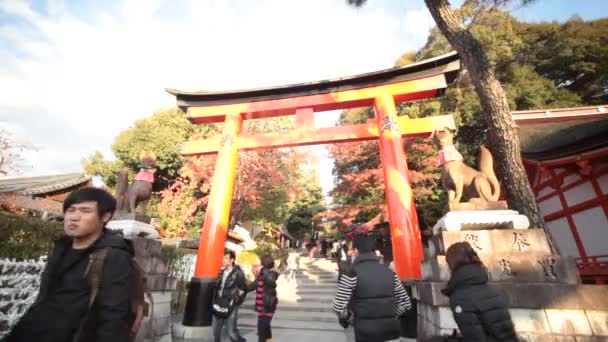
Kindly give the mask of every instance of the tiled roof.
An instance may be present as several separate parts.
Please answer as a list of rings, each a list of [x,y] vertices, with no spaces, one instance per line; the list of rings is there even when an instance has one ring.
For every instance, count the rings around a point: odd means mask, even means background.
[[[16,193],[20,195],[38,195],[50,193],[70,188],[76,186],[84,184],[90,181],[91,177],[81,173],[73,173],[69,174],[35,177],[25,177],[5,179],[0,179],[0,193]]]

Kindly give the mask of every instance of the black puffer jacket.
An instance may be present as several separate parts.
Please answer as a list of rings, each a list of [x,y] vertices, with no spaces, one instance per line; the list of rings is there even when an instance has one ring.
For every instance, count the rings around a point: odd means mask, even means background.
[[[470,264],[458,268],[452,275],[447,288],[441,291],[450,298],[450,306],[455,320],[466,342],[517,341],[515,330],[506,303],[496,291],[487,285],[488,279],[487,272],[483,266],[478,264]]]
[[[225,298],[233,298],[237,299],[236,305],[241,305],[245,297],[244,294],[246,290],[246,282],[244,273],[238,265],[234,265],[227,278],[222,291],[221,282],[224,276],[225,268],[220,273],[218,279],[217,288],[218,294]],[[240,291],[243,294],[239,294]],[[221,290],[221,293],[218,292]]]
[[[399,338],[400,334],[400,326],[395,313],[394,282],[394,274],[386,266],[379,263],[375,255],[370,253],[360,255],[356,258],[352,266],[351,274],[357,277],[357,283],[351,301],[355,319],[354,325],[356,341],[385,341]]]
[[[128,282],[133,252],[132,246],[120,235],[105,229],[103,235],[89,248],[78,253],[77,257],[64,260],[71,250],[72,238],[64,237],[56,241],[41,278],[41,287],[36,301],[15,327],[4,342],[37,341],[42,342],[71,341],[80,324],[83,324],[83,330],[78,341],[97,342],[127,342],[129,338],[129,286]],[[85,271],[89,262],[89,254],[98,248],[111,247],[105,262],[99,291],[92,309],[88,312],[90,289],[85,276]]]

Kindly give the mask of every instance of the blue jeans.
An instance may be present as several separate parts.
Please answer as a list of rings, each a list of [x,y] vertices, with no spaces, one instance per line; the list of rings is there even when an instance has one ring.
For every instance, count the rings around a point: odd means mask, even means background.
[[[214,316],[213,325],[213,333],[215,342],[221,342],[223,337],[231,342],[241,342],[246,340],[240,335],[237,325],[238,311],[238,306],[236,306],[228,317],[224,319]]]

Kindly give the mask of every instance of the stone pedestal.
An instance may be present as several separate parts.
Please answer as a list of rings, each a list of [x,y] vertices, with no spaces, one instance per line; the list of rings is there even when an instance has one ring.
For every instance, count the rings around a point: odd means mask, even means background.
[[[180,322],[178,323],[174,323],[172,329],[173,336],[184,340],[189,339],[194,339],[201,342],[209,342],[213,341],[213,330],[211,326],[207,327],[199,327],[185,326]]]
[[[513,210],[472,210],[468,211],[457,211],[449,212],[440,219],[433,227],[433,234],[437,234],[441,230],[449,231],[473,230],[496,229],[527,229],[530,225],[527,217]]]
[[[138,342],[153,342],[151,341],[171,342],[171,295],[176,287],[176,279],[168,276],[169,271],[167,261],[161,252],[161,243],[158,241],[139,237],[131,238],[134,247],[137,261],[141,267],[145,274],[147,287],[150,291],[152,296],[152,304],[146,296],[147,310],[136,340]]]
[[[129,220],[112,220],[107,223],[106,228],[113,230],[117,230],[122,231],[123,235],[127,238],[132,238],[139,237],[151,239],[157,239],[159,235],[155,228],[150,224],[128,219]]]
[[[573,259],[552,254],[543,230],[537,229],[528,229],[528,219],[511,210],[490,211],[449,212],[434,226],[434,235],[429,244],[423,264],[423,280],[413,284],[413,296],[418,302],[418,341],[424,341],[443,335],[451,335],[457,327],[449,307],[449,298],[442,294],[441,290],[446,287],[450,274],[445,258],[446,249],[455,242],[468,241],[477,252],[489,271],[490,283],[506,300],[518,334],[524,341],[608,341],[608,286],[580,284],[579,274]]]

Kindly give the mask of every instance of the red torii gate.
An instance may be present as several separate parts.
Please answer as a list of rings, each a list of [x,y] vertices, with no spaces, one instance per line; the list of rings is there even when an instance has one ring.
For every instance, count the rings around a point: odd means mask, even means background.
[[[261,89],[219,92],[189,92],[167,89],[168,92],[176,96],[179,107],[187,113],[190,121],[195,124],[224,122],[221,136],[203,140],[189,141],[183,146],[182,154],[188,156],[218,153],[211,191],[200,239],[195,275],[190,285],[183,324],[191,326],[207,326],[211,324],[212,287],[221,267],[234,186],[238,152],[257,149],[358,141],[378,139],[384,175],[395,268],[400,279],[420,279],[421,273],[422,249],[414,199],[409,181],[402,136],[424,136],[447,127],[454,128],[454,121],[451,115],[413,119],[397,116],[396,103],[439,96],[456,77],[460,69],[460,61],[456,52],[406,66],[350,77],[324,81]],[[314,112],[352,108],[373,105],[377,117],[361,124],[314,129]],[[291,131],[249,135],[241,134],[243,120],[296,114],[296,128]]]

